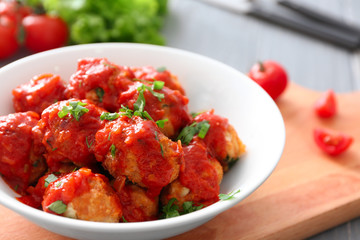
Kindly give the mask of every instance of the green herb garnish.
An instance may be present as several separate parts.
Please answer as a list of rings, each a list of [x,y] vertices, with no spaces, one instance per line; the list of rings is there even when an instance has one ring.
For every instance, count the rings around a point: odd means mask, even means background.
[[[164,119],[156,121],[156,123],[159,128],[163,128],[165,126],[165,122],[169,121],[167,120],[169,119]]]
[[[180,214],[178,210],[179,207],[176,205],[174,205],[174,202],[178,200],[175,198],[173,198],[169,200],[169,201],[166,205],[162,207],[162,211],[164,214],[164,218],[170,218],[178,216],[180,216]]]
[[[61,200],[58,200],[54,202],[49,205],[48,208],[49,209],[54,212],[58,214],[61,214],[65,212],[67,208],[67,205],[62,202]]]
[[[115,145],[113,143],[110,147],[110,150],[112,157],[115,157],[116,149]]]
[[[176,198],[173,198],[169,200],[168,204],[162,207],[163,217],[164,218],[170,218],[178,216],[183,215],[199,210],[203,208],[203,205],[195,206],[194,207],[193,202],[189,201],[183,203],[182,208],[184,210],[180,211],[178,210],[179,208],[178,206],[174,204],[177,200]]]
[[[241,191],[239,190],[235,191],[237,192],[233,192],[233,191],[228,194],[219,194],[219,199],[222,200],[229,200],[235,198],[235,195]]]
[[[55,186],[58,188],[62,185],[62,183],[64,182],[60,181],[58,182],[57,182]]]
[[[164,152],[163,147],[160,141],[159,141],[158,134],[155,130],[155,138],[159,143],[160,144],[160,148],[162,157],[164,157]]]
[[[161,81],[154,81],[153,84],[152,89],[155,90],[161,90],[164,86],[165,82]]]
[[[44,186],[45,188],[49,186],[48,185],[52,182],[56,181],[58,178],[58,177],[53,174],[50,174],[50,176],[49,174],[45,180]]]
[[[143,112],[144,110],[145,105],[146,103],[144,95],[144,93],[143,89],[140,89],[140,91],[138,87],[139,95],[137,100],[134,104],[134,110],[136,111]],[[141,86],[146,86],[144,85],[143,85]]]
[[[194,118],[200,114],[202,113],[200,112],[193,112],[192,111],[191,116]]]
[[[199,210],[203,208],[203,205],[195,206],[194,206],[192,201],[186,201],[188,202],[184,202],[182,206],[183,206],[183,212],[180,214],[186,214]]]
[[[61,118],[65,117],[68,113],[70,113],[78,122],[81,116],[89,111],[90,110],[84,107],[85,106],[88,104],[78,101],[76,102],[69,102],[69,106],[63,106],[62,110],[58,112],[58,116]]]
[[[115,113],[103,112],[100,117],[101,120],[107,120],[111,121],[116,119],[120,116],[119,113]]]
[[[90,144],[88,141],[88,136],[86,136],[86,144],[88,148],[89,149],[90,149],[94,141],[94,139]]]
[[[120,115],[124,116],[128,116],[126,117],[131,118],[133,115],[133,110],[129,109],[129,108],[122,105],[121,104],[121,109],[118,111],[120,111]]]
[[[159,67],[155,70],[160,73],[161,72],[162,72],[166,71],[166,67],[164,66],[160,66],[162,67]]]
[[[198,135],[201,139],[204,139],[210,127],[210,124],[208,122],[204,122],[201,126]]]
[[[206,135],[210,127],[210,125],[208,121],[205,120],[200,122],[195,122],[188,126],[182,129],[176,140],[181,140],[182,144],[188,145],[196,134],[198,134],[200,138],[204,138]]]
[[[95,89],[96,94],[98,97],[100,103],[102,103],[104,94],[105,94],[104,90],[101,88],[99,87]]]
[[[164,95],[164,94],[157,92],[156,92],[150,87],[143,84],[137,88],[137,91],[138,89],[139,93],[143,93],[145,89],[151,92],[153,96],[157,97],[160,102],[165,96]],[[159,80],[158,82],[160,82]]]

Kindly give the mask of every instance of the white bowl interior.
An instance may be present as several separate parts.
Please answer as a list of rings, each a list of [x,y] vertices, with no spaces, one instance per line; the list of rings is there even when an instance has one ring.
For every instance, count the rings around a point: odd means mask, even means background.
[[[213,108],[217,114],[227,117],[247,147],[247,153],[224,177],[221,187],[221,193],[227,193],[234,190],[241,189],[235,200],[219,202],[194,213],[171,219],[139,223],[111,224],[88,222],[64,218],[45,213],[25,206],[13,198],[16,194],[1,180],[0,185],[0,203],[21,214],[38,224],[52,231],[71,237],[86,239],[111,239],[121,233],[123,238],[139,239],[146,237],[147,239],[168,237],[191,229],[209,220],[221,212],[233,206],[246,197],[263,183],[273,170],[281,156],[285,142],[285,130],[282,117],[276,105],[268,95],[255,83],[246,76],[232,68],[214,60],[192,53],[171,48],[140,44],[112,43],[73,46],[62,48],[29,56],[8,65],[0,69],[0,116],[13,112],[11,90],[20,84],[28,82],[35,75],[48,72],[57,74],[67,81],[71,74],[75,72],[78,59],[86,57],[106,57],[111,61],[120,65],[165,67],[179,78],[190,100],[189,105],[190,111],[195,112]]]

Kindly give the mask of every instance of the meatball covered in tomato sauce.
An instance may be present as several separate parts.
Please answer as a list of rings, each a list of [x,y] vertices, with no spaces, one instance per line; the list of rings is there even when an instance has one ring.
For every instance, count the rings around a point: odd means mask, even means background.
[[[135,106],[134,105],[140,102],[144,102],[144,109],[151,117],[155,121],[164,120],[164,126],[160,129],[168,138],[173,138],[177,135],[179,131],[191,121],[191,117],[188,111],[188,98],[183,95],[177,90],[172,90],[164,86],[159,90],[152,90],[153,86],[149,86],[140,82],[138,82],[130,86],[128,90],[122,93],[119,99],[119,104],[134,110]]]
[[[179,178],[167,186],[162,193],[161,198],[162,205],[166,205],[173,197],[177,200],[173,203],[179,206],[179,210],[181,211],[184,202],[191,202],[196,206],[207,206],[212,204],[219,200],[218,196],[220,187],[219,186],[222,180],[223,174],[223,169],[219,162],[209,154],[206,144],[198,137],[194,137],[194,138],[189,145],[183,147],[184,155],[184,168],[180,170]]]
[[[93,174],[90,169],[84,168],[79,169],[79,170],[61,177],[50,183],[46,189],[42,205],[44,211],[50,213],[72,218],[90,221],[105,222],[118,222],[122,216],[122,208],[118,197],[115,191],[111,187],[107,178],[100,174]]]
[[[153,197],[148,195],[146,189],[130,183],[125,183],[126,178],[122,177],[123,178],[117,178],[114,183],[114,187],[119,197],[122,206],[123,214],[122,222],[137,222],[155,220],[158,218],[159,197],[157,196]]]
[[[65,83],[61,80],[60,76],[52,74],[43,74],[35,76],[31,79],[29,83],[21,85],[17,87],[12,91],[13,97],[13,103],[15,111],[18,112],[33,111],[41,114],[43,110],[52,104],[58,101],[66,99],[64,93],[65,87]]]
[[[0,117],[0,172],[4,178],[13,189],[22,194],[30,183],[36,182],[39,177],[46,171],[46,165],[44,159],[41,155],[38,155],[34,152],[32,128],[39,122],[39,116],[37,113],[29,111],[30,112],[25,112],[10,114],[9,115]]]
[[[103,121],[100,120],[100,116],[104,110],[84,100],[82,101],[75,99],[70,99],[55,103],[43,111],[41,118],[37,125],[33,130],[37,139],[46,149],[44,156],[46,157],[47,163],[51,171],[57,171],[63,167],[64,163],[74,164],[81,167],[85,166],[89,167],[93,166],[96,162],[95,158],[89,150],[93,142],[94,142],[95,134],[103,125]]]
[[[210,152],[215,158],[219,160],[224,169],[224,171],[228,171],[229,167],[245,152],[245,146],[240,139],[237,134],[233,126],[229,124],[228,119],[215,114],[213,110],[205,112],[198,115],[193,119],[197,122],[207,121],[210,125],[205,137],[204,141],[208,147]]]
[[[185,91],[178,80],[178,78],[174,75],[164,68],[155,69],[154,67],[150,66],[147,66],[143,67],[133,67],[130,69],[134,72],[135,78],[152,82],[155,81],[163,81],[165,84],[165,86],[173,90],[178,90],[181,94],[185,95]]]
[[[133,83],[132,79],[134,78],[132,71],[127,67],[119,66],[110,62],[105,58],[86,58],[78,61],[77,71],[70,77],[69,83],[66,91],[66,95],[68,98],[87,99],[99,106],[104,108],[109,111],[117,111],[121,107],[117,102],[118,97],[122,91],[127,90],[128,86]]]
[[[126,116],[121,116],[115,120],[107,122],[104,127],[97,132],[95,137],[94,150],[95,156],[110,173],[114,177],[126,176],[130,181],[148,189],[150,195],[155,196],[159,194],[162,188],[177,178],[183,158],[182,148],[180,144],[172,141],[162,134],[154,121],[146,120],[136,116],[130,118]]]

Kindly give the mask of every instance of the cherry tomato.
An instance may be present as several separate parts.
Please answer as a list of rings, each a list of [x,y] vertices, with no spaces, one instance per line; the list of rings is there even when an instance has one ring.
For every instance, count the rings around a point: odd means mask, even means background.
[[[25,17],[22,22],[24,27],[25,33],[25,46],[29,49],[35,52],[39,52],[63,46],[67,43],[68,35],[68,29],[66,24],[61,18],[53,16],[45,15],[30,15]]]
[[[260,62],[254,65],[250,70],[248,76],[256,82],[275,100],[278,98],[285,89],[287,85],[288,80],[286,72],[280,64],[273,61],[263,61],[265,62]]]
[[[1,16],[0,14],[0,59],[2,59],[8,57],[12,55],[16,52],[19,47],[19,45],[17,41],[17,27],[16,23],[6,16]]]
[[[5,15],[15,22],[21,21],[25,16],[30,15],[32,11],[30,7],[22,5],[20,2],[14,0],[12,1],[0,1],[0,15]]]
[[[329,129],[321,128],[317,128],[315,129],[314,130],[314,139],[316,143],[320,148],[321,149],[328,154],[333,156],[338,155],[342,153],[347,150],[352,143],[354,138],[344,133],[336,132]]]
[[[335,95],[334,91],[330,89],[331,90],[326,91],[315,103],[314,107],[316,114],[320,117],[325,118],[329,118],[335,115],[337,111],[337,107]]]

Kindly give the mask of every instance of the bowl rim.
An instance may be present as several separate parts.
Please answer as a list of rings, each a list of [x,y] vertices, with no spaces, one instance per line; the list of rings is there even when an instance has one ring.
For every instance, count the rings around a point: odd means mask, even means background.
[[[281,136],[281,141],[277,160],[270,170],[265,174],[254,184],[252,188],[240,189],[233,189],[233,191],[240,190],[241,196],[230,200],[222,201],[221,200],[209,206],[198,211],[172,218],[141,222],[115,223],[94,222],[68,218],[47,213],[24,204],[6,194],[6,198],[0,198],[0,204],[26,217],[40,220],[44,220],[53,223],[59,223],[66,227],[86,230],[88,231],[92,229],[96,231],[100,229],[105,231],[144,232],[149,230],[153,230],[159,227],[164,228],[169,228],[204,220],[208,218],[210,219],[222,212],[234,206],[247,197],[259,187],[271,175],[278,163],[285,147],[285,125],[279,109],[274,101],[268,96],[277,111],[273,114],[278,114],[281,121],[281,128],[279,133]],[[234,68],[219,61],[203,55],[185,50],[175,48],[166,46],[161,46],[138,43],[93,43],[89,44],[67,46],[27,56],[10,63],[0,68],[0,73],[5,72],[17,67],[20,64],[24,64],[40,58],[60,53],[64,54],[68,52],[85,50],[101,46],[103,48],[124,48],[147,49],[159,51],[166,51],[177,54],[184,55],[191,58],[196,58],[203,61],[219,65],[228,71],[240,78],[248,77],[244,74]],[[255,82],[251,81],[261,91],[267,93],[259,86]]]

